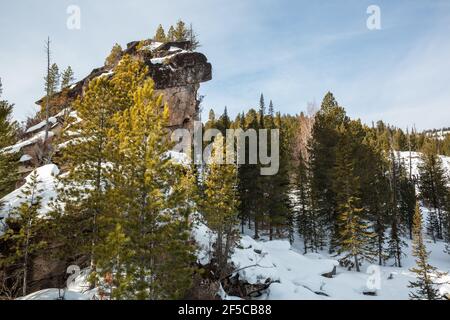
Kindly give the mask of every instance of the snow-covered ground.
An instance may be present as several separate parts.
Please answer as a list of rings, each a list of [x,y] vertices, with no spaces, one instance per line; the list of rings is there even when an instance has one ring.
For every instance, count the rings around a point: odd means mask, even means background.
[[[405,251],[406,255],[403,259],[401,268],[393,267],[389,265],[382,266],[366,264],[362,266],[361,272],[350,271],[339,266],[336,260],[325,252],[302,255],[303,249],[301,239],[297,238],[292,245],[286,240],[256,241],[248,235],[243,235],[231,258],[232,261],[239,273],[240,279],[244,279],[251,283],[263,283],[268,278],[279,281],[272,284],[266,294],[257,299],[312,299],[375,300],[379,299],[388,300],[404,300],[409,299],[409,282],[414,280],[414,274],[408,270],[416,264],[411,252],[411,240],[406,240],[408,246]],[[450,272],[450,255],[444,252],[445,246],[444,242],[433,243],[427,239],[427,248],[431,252],[429,263],[445,272]],[[199,261],[204,263],[208,261],[208,255],[210,244],[213,237],[205,225],[198,225],[194,234],[196,239],[200,246],[198,257]],[[450,275],[443,279],[439,282],[449,282],[440,287],[441,294],[450,293]],[[336,274],[331,278],[325,277],[321,274],[331,272],[336,265]],[[235,299],[236,297],[226,296],[222,291],[222,297],[226,299]],[[366,295],[362,292],[374,293],[377,295]]]
[[[50,210],[50,201],[56,197],[56,178],[59,173],[59,170],[57,166],[53,164],[49,164],[38,168],[35,170],[37,174],[38,180],[37,195],[42,198],[41,206],[42,206],[39,212],[42,217]],[[3,205],[0,211],[0,217],[4,217],[8,215],[11,210],[18,207],[24,200],[20,196],[23,190],[30,181],[32,172],[25,179],[25,184],[7,195],[0,200]],[[1,233],[1,226],[0,231]]]

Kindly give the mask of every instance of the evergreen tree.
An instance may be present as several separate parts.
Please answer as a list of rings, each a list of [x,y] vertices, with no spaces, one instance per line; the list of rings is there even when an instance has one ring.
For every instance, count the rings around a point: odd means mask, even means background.
[[[193,28],[192,22],[187,32],[187,41],[188,39],[190,43],[189,48],[190,50],[194,50],[200,47],[200,43],[198,39],[198,37]]]
[[[156,31],[154,38],[155,41],[162,42],[166,42],[167,40],[164,29],[160,23]]]
[[[116,220],[116,228],[110,230],[108,236],[118,239],[115,250],[107,250],[111,244],[107,241],[98,246],[104,252],[110,252],[109,258],[106,254],[99,261],[100,265],[111,260],[120,262],[123,266],[108,271],[113,277],[116,288],[115,298],[159,299],[173,299],[182,298],[189,287],[192,278],[193,248],[189,238],[190,232],[190,215],[193,209],[191,198],[194,184],[193,177],[185,172],[185,168],[171,160],[168,155],[170,145],[166,139],[166,128],[168,121],[168,106],[161,113],[162,97],[155,94],[152,80],[146,80],[143,85],[134,92],[132,106],[114,116],[114,126],[109,132],[110,143],[108,149],[111,155],[113,166],[108,174],[112,187],[110,191],[110,203],[116,213],[112,220]],[[105,270],[101,269],[98,273],[101,279],[106,277]],[[120,273],[121,268],[126,271]]]
[[[209,113],[208,118],[209,121],[213,121],[214,123],[215,119],[215,114],[213,110],[214,109],[210,109]]]
[[[73,71],[70,65],[63,71],[61,78],[61,90],[68,88],[74,81],[75,80]]]
[[[294,186],[295,192],[295,199],[294,203],[295,205],[296,219],[299,235],[301,235],[303,241],[304,253],[308,253],[308,251],[317,252],[321,245],[317,238],[322,233],[319,229],[321,225],[317,223],[319,218],[315,216],[315,211],[311,199],[307,162],[303,159],[303,155],[300,154],[295,176]]]
[[[213,255],[216,267],[218,278],[222,277],[226,271],[227,263],[236,240],[237,234],[236,226],[237,222],[237,211],[239,203],[237,195],[237,172],[234,164],[221,164],[216,159],[223,156],[219,152],[223,147],[223,136],[218,136],[214,142],[212,156],[213,161],[207,165],[205,176],[204,199],[202,198],[200,207],[204,218],[209,228],[215,232],[217,238]]]
[[[45,133],[43,141],[43,159],[46,164],[51,163],[51,148],[47,142],[49,137],[50,125],[49,120],[51,109],[52,109],[51,100],[59,85],[60,79],[59,69],[55,62],[51,65],[50,39],[48,39],[46,43],[47,61],[47,73],[44,78],[45,82],[45,90],[46,94],[45,101],[45,107],[44,111],[46,124],[45,125]]]
[[[325,96],[322,103],[321,108],[316,114],[314,124],[312,130],[312,137],[308,147],[310,156],[311,184],[311,188],[313,200],[320,215],[326,223],[326,227],[332,232],[332,238],[330,251],[334,250],[333,242],[337,239],[338,235],[337,218],[337,209],[335,189],[333,187],[333,173],[335,168],[336,156],[336,150],[339,139],[339,135],[338,128],[343,124],[349,121],[343,108],[338,105],[332,93],[328,92]]]
[[[435,242],[438,239],[443,239],[447,231],[445,226],[449,215],[448,211],[450,200],[450,192],[447,186],[448,179],[440,157],[437,155],[437,151],[435,145],[429,143],[425,145],[421,158],[421,162],[418,166],[419,174],[419,188],[420,196],[424,204],[432,208],[429,215],[428,228],[428,232],[432,237]]]
[[[46,246],[46,242],[41,240],[38,235],[40,231],[44,228],[45,222],[39,219],[39,211],[41,207],[41,198],[38,194],[42,191],[39,187],[38,173],[34,171],[28,176],[26,184],[22,189],[19,199],[22,201],[20,205],[12,210],[6,220],[6,232],[0,238],[0,242],[5,242],[9,244],[9,252],[6,258],[0,260],[0,268],[6,270],[9,266],[19,270],[16,281],[20,280],[22,283],[22,295],[26,296],[29,280],[28,273],[30,268],[33,255],[40,251]]]
[[[105,61],[105,66],[109,67],[113,67],[121,58],[123,53],[122,47],[118,44],[116,43],[111,50],[110,54],[108,56]]]
[[[272,149],[279,148],[279,168],[277,173],[273,175],[261,176],[259,178],[262,189],[263,195],[267,204],[267,218],[269,225],[269,239],[273,240],[274,227],[280,233],[283,229],[287,228],[289,241],[293,242],[294,236],[294,218],[289,196],[290,192],[290,159],[289,154],[291,137],[287,128],[283,123],[281,116],[278,112],[274,120],[270,115],[264,122],[264,127],[268,132],[269,137],[272,129],[278,129],[280,134],[279,141],[274,145],[271,144],[271,140],[267,141],[268,147],[268,152],[272,154]]]
[[[268,111],[268,114],[273,117],[274,115],[274,108],[272,100],[270,100]]]
[[[175,34],[176,32],[174,27],[172,26],[171,25],[167,34],[167,38],[166,36],[167,41],[176,41],[176,37]]]
[[[89,256],[92,272],[95,272],[96,262],[94,247],[99,243],[99,216],[105,212],[109,204],[106,193],[109,187],[109,182],[107,178],[107,164],[109,160],[109,154],[106,148],[108,139],[107,135],[112,125],[112,116],[119,111],[117,100],[118,95],[110,81],[103,77],[98,77],[91,81],[82,99],[75,102],[73,107],[81,121],[69,121],[68,126],[72,132],[77,132],[76,143],[68,143],[64,151],[62,161],[67,164],[68,173],[61,178],[61,187],[58,193],[58,200],[55,204],[55,210],[53,216],[57,230],[56,236],[63,239],[65,254],[70,258],[72,254],[84,254]]]
[[[399,156],[395,156],[393,148],[390,148],[390,166],[391,164],[390,173],[391,197],[390,206],[390,214],[389,218],[390,222],[390,235],[388,243],[388,256],[394,258],[394,266],[401,267],[401,260],[404,255],[403,248],[407,245],[403,240],[404,235],[405,237],[404,223],[402,223],[402,218],[400,210],[400,185],[401,177],[405,175],[405,171],[399,160]]]
[[[360,271],[360,265],[363,260],[372,261],[375,253],[371,244],[375,234],[371,231],[361,203],[361,192],[360,177],[356,173],[356,162],[355,155],[358,145],[354,142],[354,137],[346,127],[342,125],[339,130],[341,138],[337,146],[336,160],[336,164],[333,176],[334,190],[336,195],[336,199],[338,214],[337,226],[338,230],[338,237],[335,243],[338,250],[337,254],[340,255],[340,261],[342,265],[350,269],[355,267],[358,272]]]
[[[17,156],[11,152],[4,152],[0,152],[0,198],[12,191],[17,180]],[[16,139],[17,123],[11,119],[12,115],[13,106],[14,105],[5,100],[0,100],[0,150],[3,150],[14,143]],[[2,93],[2,84],[0,78],[0,98]]]
[[[374,141],[369,134],[366,141],[367,145],[365,161],[361,164],[365,169],[363,173],[364,181],[362,185],[362,197],[367,216],[371,223],[375,236],[373,239],[374,243],[373,245],[377,252],[378,264],[382,266],[387,258],[384,247],[386,239],[386,231],[388,222],[390,203],[390,188],[388,176],[386,172],[387,162],[382,151],[376,139]]]
[[[185,24],[182,20],[178,20],[173,33],[174,39],[176,41],[184,41],[188,40],[188,31]]]
[[[413,254],[416,258],[416,267],[410,269],[410,271],[416,274],[417,280],[415,281],[410,281],[409,288],[415,289],[415,291],[410,293],[411,299],[418,300],[436,300],[440,298],[439,291],[436,287],[436,283],[433,279],[439,278],[445,275],[444,273],[438,272],[436,267],[431,266],[428,262],[429,252],[427,252],[422,233],[422,216],[418,202],[416,204],[414,219],[413,246]]]
[[[238,187],[240,200],[239,211],[242,226],[242,228],[247,219],[249,229],[252,229],[252,221],[254,228],[254,237],[255,239],[259,238],[259,231],[261,220],[262,222],[261,216],[264,211],[263,207],[265,204],[261,197],[260,172],[258,164],[249,164],[250,154],[250,143],[249,139],[246,139],[245,144],[245,156],[246,160],[244,164],[239,165],[238,170]],[[255,109],[250,109],[245,116],[242,116],[240,126],[244,130],[253,129],[257,130],[259,128],[258,121],[258,114]]]
[[[259,121],[263,121],[264,120],[265,110],[265,102],[264,97],[262,92],[261,94],[259,104],[259,112],[260,118],[261,120]]]

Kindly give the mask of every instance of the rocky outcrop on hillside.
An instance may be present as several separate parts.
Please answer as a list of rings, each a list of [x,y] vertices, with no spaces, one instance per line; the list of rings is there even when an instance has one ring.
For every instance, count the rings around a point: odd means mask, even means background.
[[[122,55],[127,54],[136,59],[143,61],[149,68],[149,77],[154,80],[156,93],[163,93],[163,102],[167,103],[170,110],[169,129],[183,128],[192,129],[194,120],[198,119],[199,105],[198,90],[202,82],[209,81],[212,77],[212,68],[205,55],[188,50],[190,43],[185,41],[177,42],[161,43],[148,40],[132,42],[128,44]],[[94,68],[90,74],[70,87],[52,96],[51,101],[51,116],[49,120],[49,133],[46,143],[52,145],[54,137],[59,135],[67,117],[77,118],[76,111],[70,110],[71,102],[83,95],[90,81],[98,76],[112,76],[115,66],[119,61],[112,65]],[[35,117],[39,122],[29,126],[24,130],[22,139],[18,143],[3,150],[4,152],[21,153],[19,171],[23,178],[41,164],[40,153],[43,143],[46,125],[46,121],[39,117]],[[49,287],[61,287],[66,277],[66,266],[75,261],[55,261],[50,257],[34,257],[29,276],[30,283],[28,288],[31,292]],[[76,261],[77,265],[87,267],[86,261]],[[46,102],[43,98],[35,103],[42,106]],[[53,150],[58,151],[60,145],[54,145]],[[57,247],[58,243],[50,245]]]
[[[144,41],[135,41],[128,44],[126,49],[123,51],[123,55],[127,54],[144,62],[149,68],[149,76],[154,80],[157,93],[162,93],[164,97],[164,102],[168,103],[170,110],[169,128],[174,129],[183,127],[192,129],[193,121],[198,118],[199,106],[200,102],[197,95],[201,83],[211,80],[212,76],[212,67],[204,54],[188,50],[190,45],[188,41],[183,41],[162,43],[149,40]],[[53,100],[57,101],[61,101],[61,104],[68,105],[78,97],[82,95],[88,84],[92,79],[101,75],[111,74],[115,65],[111,66],[104,66],[93,69],[90,74],[70,87],[67,91],[56,94]],[[42,105],[44,101],[43,98],[35,103]]]

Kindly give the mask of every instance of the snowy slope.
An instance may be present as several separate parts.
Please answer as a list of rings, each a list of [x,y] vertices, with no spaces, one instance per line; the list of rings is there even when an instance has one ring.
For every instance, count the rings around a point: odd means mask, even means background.
[[[404,300],[409,299],[409,291],[408,284],[416,278],[408,269],[416,265],[411,253],[411,241],[407,240],[408,246],[405,251],[407,256],[403,258],[403,268],[387,266],[380,266],[367,264],[363,265],[360,272],[350,271],[338,266],[338,262],[331,257],[326,252],[302,255],[302,242],[297,238],[292,247],[287,240],[256,241],[249,236],[243,235],[231,258],[231,260],[241,279],[245,279],[250,283],[263,283],[269,278],[280,282],[271,284],[268,293],[257,299],[315,299],[388,300]],[[435,244],[428,240],[426,244],[431,253],[429,262],[441,271],[450,272],[450,255],[444,252],[445,245],[442,241]],[[208,252],[214,237],[209,229],[200,223],[194,231],[194,236],[200,247],[198,254],[199,262],[204,263],[208,261]],[[439,282],[449,282],[440,287],[441,293],[450,293],[450,275]],[[337,266],[337,274],[331,278],[327,278],[321,275],[332,271],[334,266]],[[237,299],[226,295],[222,290],[221,295],[223,299]],[[364,292],[375,292],[375,296],[362,294]]]
[[[411,152],[411,156],[412,172],[413,176],[418,176],[418,166],[421,162],[420,157],[421,153],[417,152]],[[398,157],[402,160],[404,164],[406,169],[409,170],[410,157],[410,153],[407,151],[401,151],[403,152],[398,152]],[[440,156],[447,174],[450,174],[450,157],[446,156]]]
[[[42,207],[39,212],[41,216],[45,215],[50,209],[50,201],[56,197],[56,176],[58,175],[59,171],[58,167],[53,164],[49,164],[38,168],[36,170],[38,177],[38,194],[42,199]],[[0,201],[4,205],[0,210],[0,217],[6,217],[11,210],[19,206],[24,200],[19,197],[22,191],[26,186],[27,183],[29,183],[32,172],[25,179],[25,184],[4,197]]]
[[[339,267],[337,261],[325,252],[302,255],[302,240],[297,237],[291,247],[287,240],[266,241],[264,239],[257,241],[247,235],[243,235],[234,251],[231,260],[238,271],[241,279],[245,279],[251,283],[263,282],[268,278],[278,282],[272,284],[265,295],[257,299],[367,299],[371,300],[380,299],[408,299],[410,290],[407,286],[415,277],[408,269],[416,265],[411,253],[411,240],[406,240],[408,245],[402,268],[392,267],[388,265],[380,267],[367,264],[362,266],[360,273]],[[48,201],[55,196],[55,176],[59,171],[56,165],[47,165],[37,169],[38,174],[41,181],[40,188],[45,189],[42,193],[44,206],[40,214],[45,214],[48,210]],[[209,254],[215,239],[214,235],[205,225],[198,223],[193,231],[193,235],[199,247],[197,254],[199,262],[206,264],[209,260]],[[441,242],[433,243],[427,239],[427,248],[431,253],[429,262],[441,271],[450,272],[450,255],[444,252],[445,244]],[[65,297],[67,299],[91,299],[94,292],[86,292],[85,276],[81,275],[74,283],[69,284]],[[27,296],[22,299],[58,299],[58,289],[45,289]],[[9,208],[19,205],[21,200],[17,197],[20,193],[20,188],[2,199],[6,205],[0,215],[7,213]],[[412,153],[413,174],[417,174],[417,165],[419,161],[419,154]],[[331,278],[327,278],[321,275],[331,271],[337,265],[337,273]],[[445,284],[440,287],[441,293],[450,293],[450,284]],[[408,165],[409,157],[409,152],[400,152],[400,156]],[[448,171],[450,168],[450,157],[442,157]],[[172,158],[181,163],[184,158],[171,153]],[[237,299],[222,292],[218,292],[225,299]],[[362,292],[375,292],[376,296],[366,295]],[[450,283],[450,275],[441,281]],[[424,215],[428,214],[424,208]]]

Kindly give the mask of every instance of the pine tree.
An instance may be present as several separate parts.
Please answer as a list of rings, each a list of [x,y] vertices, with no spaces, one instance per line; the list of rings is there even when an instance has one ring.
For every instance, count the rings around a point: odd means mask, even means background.
[[[167,40],[164,29],[160,23],[156,31],[154,38],[155,41],[160,42],[166,42]]]
[[[338,105],[332,93],[328,92],[325,96],[322,103],[321,108],[316,114],[314,124],[312,130],[312,137],[308,146],[310,157],[311,185],[313,201],[317,206],[319,213],[326,225],[325,227],[332,232],[330,251],[334,250],[333,242],[338,237],[337,224],[337,209],[335,189],[333,187],[333,174],[335,167],[337,146],[339,139],[339,135],[338,128],[343,124],[349,121],[343,108]]]
[[[420,210],[418,202],[416,204],[414,219],[413,246],[413,254],[416,258],[416,267],[410,269],[410,271],[416,274],[417,280],[415,281],[410,281],[409,288],[415,289],[415,291],[410,293],[410,298],[416,300],[436,300],[440,298],[439,291],[436,287],[436,283],[433,279],[437,279],[445,275],[444,273],[438,272],[436,267],[431,266],[428,262],[429,252],[427,252],[422,233],[422,214]]]
[[[377,145],[378,141],[374,140],[369,137],[367,143],[367,154],[363,163],[360,164],[364,166],[363,172],[362,195],[364,206],[366,209],[366,213],[376,236],[373,239],[374,243],[373,245],[377,252],[378,264],[382,266],[387,258],[384,246],[386,239],[386,231],[388,222],[390,198],[390,189],[388,176],[386,175],[387,162],[379,146]]]
[[[16,139],[17,127],[17,123],[11,119],[12,117],[13,104],[11,104],[5,100],[0,100],[0,148],[3,152],[0,151],[0,198],[1,198],[13,190],[16,181],[18,177],[17,168],[17,155],[11,152],[4,152],[3,150],[14,143]],[[2,84],[0,78],[0,98],[2,93]]]
[[[189,48],[190,50],[194,50],[200,47],[200,43],[198,39],[198,37],[193,28],[192,22],[187,32],[187,39],[188,39],[190,43]]]
[[[292,243],[294,239],[294,217],[289,195],[290,193],[290,145],[291,137],[287,128],[284,124],[279,112],[274,119],[269,114],[264,122],[264,128],[268,130],[268,135],[271,135],[271,130],[278,129],[280,135],[279,140],[276,145],[271,145],[271,140],[267,141],[268,147],[268,152],[272,154],[272,148],[279,148],[279,166],[277,174],[265,176],[260,175],[259,179],[262,187],[263,195],[266,199],[267,218],[269,225],[269,240],[273,239],[274,228],[279,232],[286,228],[288,233],[288,238]]]
[[[217,272],[217,277],[220,278],[226,270],[227,263],[236,239],[237,210],[239,203],[237,195],[237,172],[234,164],[221,164],[213,160],[206,168],[204,193],[206,197],[200,201],[200,207],[204,218],[209,228],[215,232],[217,239],[213,255]],[[218,153],[221,143],[223,146],[223,136],[218,136],[214,142],[212,155],[213,159],[224,156]]]
[[[61,90],[68,88],[74,81],[75,80],[73,71],[70,65],[63,71],[61,78]]]
[[[371,243],[375,235],[371,230],[364,213],[364,209],[361,202],[361,191],[360,178],[357,174],[356,170],[355,147],[354,135],[343,125],[339,129],[341,138],[337,146],[336,161],[336,165],[333,176],[334,192],[335,190],[338,215],[337,225],[338,235],[335,244],[338,250],[336,254],[340,256],[340,261],[342,265],[350,269],[355,267],[358,272],[360,271],[360,265],[363,260],[372,261],[375,254]]]
[[[448,205],[450,202],[450,192],[447,186],[448,179],[440,157],[437,154],[436,146],[430,143],[425,145],[421,158],[421,162],[418,167],[419,171],[419,190],[422,201],[432,209],[429,215],[428,228],[428,232],[436,242],[436,239],[443,239],[447,230],[445,226],[449,214],[448,209]]]
[[[208,120],[214,122],[215,120],[215,114],[213,110],[214,109],[210,109],[208,117]]]
[[[300,153],[298,164],[296,170],[294,185],[296,198],[294,202],[295,202],[296,219],[298,228],[298,233],[302,236],[305,255],[309,250],[317,252],[318,247],[315,246],[314,235],[316,231],[314,224],[314,217],[312,207],[309,187],[308,174],[308,170],[306,162]]]
[[[166,139],[166,129],[168,118],[168,106],[161,113],[162,97],[155,94],[152,80],[147,80],[134,93],[132,106],[114,117],[114,126],[109,132],[110,143],[108,148],[114,164],[108,176],[112,184],[110,202],[116,213],[115,219],[120,222],[123,231],[116,229],[109,232],[109,237],[114,237],[122,240],[116,244],[118,250],[112,251],[113,257],[103,256],[99,263],[107,262],[119,255],[125,270],[125,277],[115,271],[114,282],[118,289],[115,298],[160,299],[171,299],[182,298],[189,287],[192,276],[193,248],[189,241],[190,225],[190,215],[193,209],[190,197],[194,183],[192,175],[186,173],[184,167],[173,162],[167,155],[170,145]],[[107,241],[99,246],[106,253],[109,245]],[[104,278],[103,270],[99,270],[99,278]]]
[[[123,53],[122,47],[118,44],[116,43],[111,50],[110,54],[108,56],[105,61],[105,66],[109,67],[113,67],[121,58]]]
[[[274,115],[274,108],[272,100],[270,100],[268,111],[268,114],[273,117]]]
[[[49,136],[50,125],[49,120],[51,109],[51,100],[59,85],[60,76],[58,67],[54,62],[51,66],[51,60],[50,39],[48,38],[46,43],[47,63],[47,72],[44,78],[45,82],[45,86],[44,88],[46,93],[45,102],[45,107],[44,111],[46,124],[45,125],[45,133],[43,143],[44,143],[43,158],[45,163],[51,163],[51,152],[50,148],[47,143]]]
[[[254,237],[255,239],[259,238],[259,230],[263,208],[262,208],[265,204],[261,197],[261,186],[259,182],[260,172],[258,165],[254,164],[250,164],[248,160],[250,157],[249,139],[246,139],[245,144],[245,151],[246,163],[238,166],[238,193],[240,198],[239,213],[241,219],[242,227],[246,221],[250,230],[252,227],[252,221],[254,228]],[[253,129],[257,130],[259,128],[258,121],[258,115],[255,109],[250,109],[245,116],[242,114],[240,126],[243,130]]]
[[[92,79],[82,99],[75,102],[73,107],[81,121],[72,122],[68,124],[73,132],[77,132],[78,136],[75,143],[69,143],[65,149],[62,161],[67,164],[68,173],[61,178],[61,187],[58,193],[58,200],[53,217],[59,230],[58,237],[64,239],[66,255],[76,252],[90,256],[91,269],[94,273],[96,261],[94,248],[99,240],[99,216],[103,214],[108,206],[106,194],[109,183],[106,176],[109,159],[109,155],[106,149],[107,141],[107,134],[112,125],[112,117],[117,112],[116,95],[112,84],[104,77]]]
[[[174,30],[173,36],[175,41],[184,41],[188,40],[188,31],[186,27],[184,22],[182,20],[178,20],[178,21]]]
[[[172,26],[171,25],[167,34],[167,38],[166,36],[167,41],[176,41],[175,30],[176,29]]]
[[[39,211],[41,207],[41,198],[38,194],[42,191],[39,187],[39,181],[37,172],[33,171],[27,178],[26,184],[22,189],[19,199],[21,199],[21,204],[10,212],[6,221],[6,231],[0,238],[0,242],[4,242],[8,243],[10,252],[5,259],[0,260],[0,267],[4,268],[13,267],[19,270],[18,278],[22,283],[22,295],[26,296],[29,281],[28,274],[31,264],[32,256],[41,250],[46,247],[46,242],[39,238],[39,233],[45,224],[39,217]]]
[[[401,267],[401,260],[404,255],[403,248],[407,244],[402,240],[405,235],[404,225],[402,222],[400,208],[400,185],[401,177],[405,175],[405,170],[399,161],[399,157],[395,155],[392,147],[390,150],[390,187],[391,191],[390,212],[389,221],[390,219],[390,234],[388,244],[388,253],[389,257],[394,258],[394,266]]]

